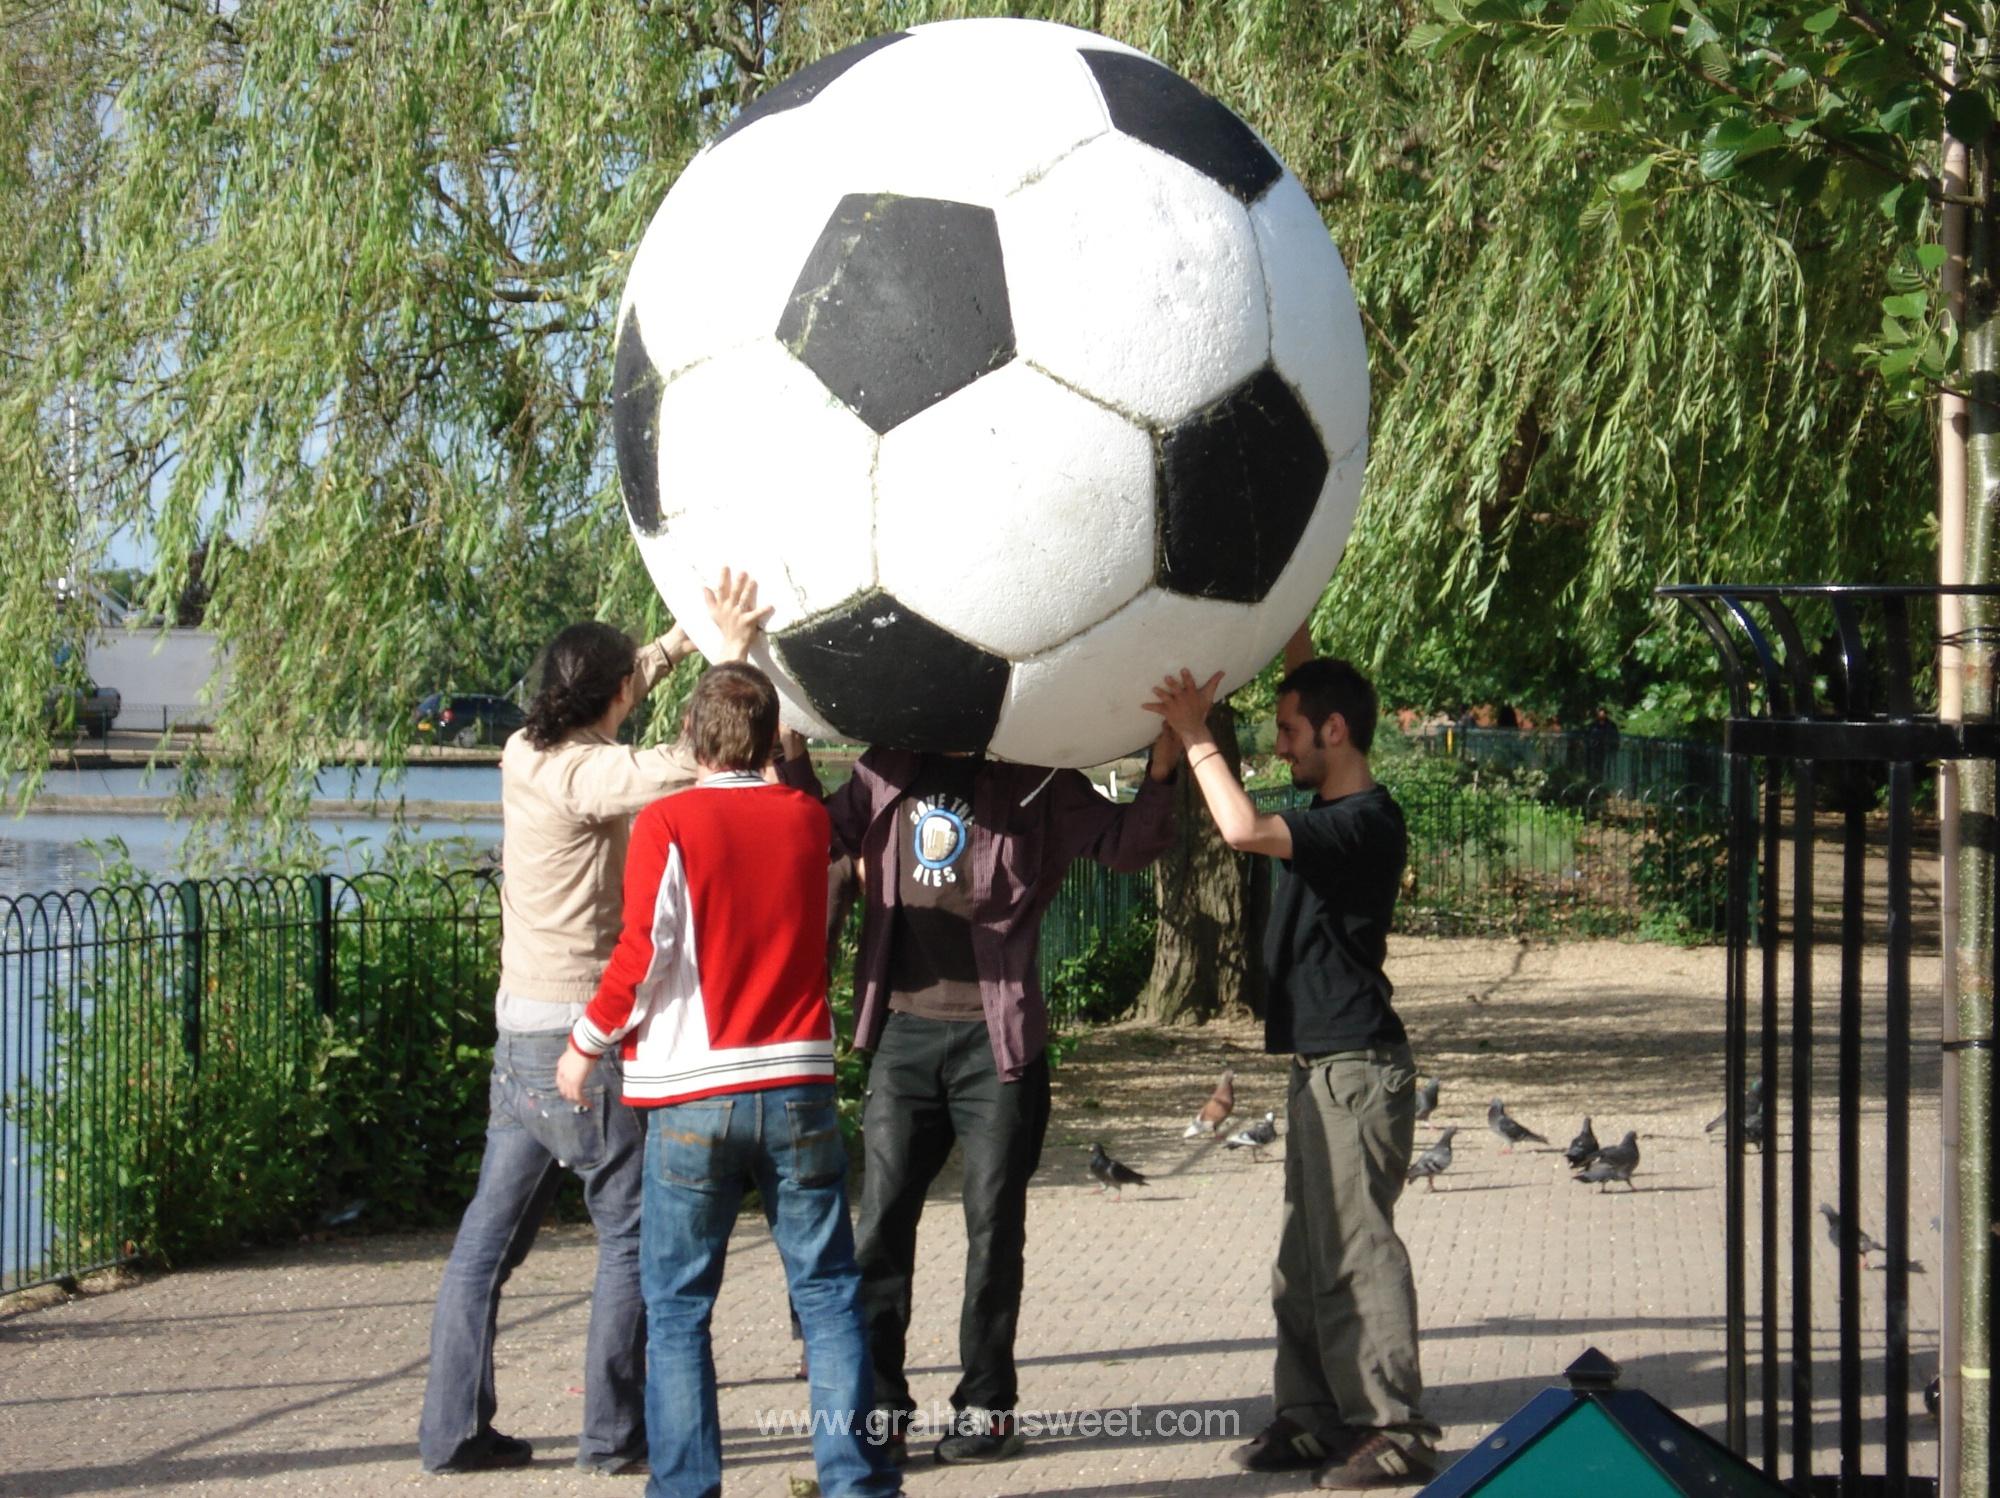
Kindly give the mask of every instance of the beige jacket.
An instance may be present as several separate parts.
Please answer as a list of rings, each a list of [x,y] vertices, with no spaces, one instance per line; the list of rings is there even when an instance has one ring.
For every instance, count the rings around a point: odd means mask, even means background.
[[[554,1003],[585,1003],[592,997],[620,933],[623,873],[631,816],[656,799],[692,784],[700,774],[693,760],[677,745],[636,750],[590,730],[577,730],[548,751],[537,750],[520,731],[509,737],[502,754],[503,853],[501,989],[512,996]],[[642,697],[670,667],[664,647],[657,641],[640,648],[635,668]]]

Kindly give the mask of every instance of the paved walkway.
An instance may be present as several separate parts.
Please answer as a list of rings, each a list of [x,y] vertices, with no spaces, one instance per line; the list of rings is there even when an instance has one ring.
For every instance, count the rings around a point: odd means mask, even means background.
[[[1712,1430],[1720,1423],[1722,1151],[1700,1126],[1718,1107],[1721,954],[1612,943],[1537,948],[1509,942],[1399,941],[1391,961],[1423,1066],[1445,1078],[1438,1121],[1467,1128],[1443,1190],[1406,1195],[1399,1219],[1418,1268],[1430,1408],[1455,1456],[1594,1344],[1625,1365],[1626,1378]],[[0,1310],[0,1494],[198,1493],[638,1493],[639,1480],[586,1478],[571,1469],[592,1247],[586,1228],[551,1231],[512,1282],[502,1308],[501,1427],[533,1439],[538,1460],[523,1472],[441,1480],[420,1474],[414,1440],[431,1306],[449,1239],[439,1234],[384,1235],[291,1248],[54,1305]],[[1268,1274],[1279,1206],[1280,1165],[1180,1140],[1179,1127],[1225,1066],[1235,1066],[1241,1115],[1282,1105],[1282,1072],[1246,1023],[1182,1032],[1121,1026],[1092,1035],[1060,1070],[1049,1148],[1031,1200],[1029,1301],[1020,1338],[1024,1405],[1092,1423],[1038,1438],[1021,1460],[997,1469],[910,1468],[907,1491],[922,1498],[1007,1494],[1242,1495],[1300,1491],[1302,1479],[1249,1479],[1226,1465],[1224,1451],[1267,1419],[1271,1352]],[[729,1493],[784,1495],[812,1470],[805,1440],[761,1424],[800,1406],[778,1261],[760,1221],[743,1222],[715,1323]],[[911,1359],[919,1401],[945,1400],[952,1386],[963,1236],[946,1179],[925,1223]],[[1481,1125],[1493,1093],[1560,1146],[1587,1110],[1605,1139],[1637,1127],[1645,1157],[1635,1192],[1575,1186],[1554,1153],[1501,1150]],[[1914,1253],[1935,1266],[1935,1108],[1917,1109]],[[1084,1165],[1093,1138],[1157,1180],[1119,1201],[1095,1195]],[[1913,1279],[1917,1378],[1935,1372],[1935,1278]],[[1817,1237],[1818,1306],[1833,1307],[1833,1249]],[[1816,1138],[1830,1192],[1832,1129]],[[1934,993],[1934,971],[1919,973],[1920,998]],[[1867,1288],[1879,1324],[1880,1275]],[[1865,1220],[1879,1229],[1879,1188]]]

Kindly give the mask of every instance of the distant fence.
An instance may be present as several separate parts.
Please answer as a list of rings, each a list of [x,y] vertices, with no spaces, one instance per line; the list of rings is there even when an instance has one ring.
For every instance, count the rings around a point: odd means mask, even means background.
[[[0,898],[0,1293],[76,1275],[137,1256],[197,1254],[279,1226],[303,1231],[363,1200],[398,1212],[455,1210],[475,1179],[485,1122],[484,1055],[490,1046],[499,939],[498,878],[488,870],[445,877],[245,877]],[[1411,855],[1397,922],[1405,932],[1644,933],[1698,940],[1723,929],[1727,869],[1721,812],[1700,785],[1639,793],[1404,756],[1380,766],[1408,819]],[[1040,958],[1057,1025],[1075,1022],[1058,977],[1152,911],[1152,874],[1115,874],[1083,862],[1070,871],[1043,919]],[[1303,802],[1300,792],[1259,791],[1265,807]]]
[[[1430,729],[1409,738],[1411,745],[1428,754],[1447,754],[1475,765],[1507,771],[1539,770],[1609,793],[1638,798],[1656,798],[1662,787],[1671,787],[1684,798],[1698,792],[1720,800],[1726,791],[1727,759],[1718,745],[1694,740],[1630,735],[1601,736],[1587,731],[1531,731],[1455,727]]]

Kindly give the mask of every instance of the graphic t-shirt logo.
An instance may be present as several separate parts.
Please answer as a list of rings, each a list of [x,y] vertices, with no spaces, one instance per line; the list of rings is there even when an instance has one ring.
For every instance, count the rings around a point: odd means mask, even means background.
[[[916,865],[910,873],[917,883],[937,887],[959,882],[956,867],[964,853],[967,843],[967,826],[971,816],[971,806],[962,799],[948,795],[914,798],[908,810],[913,829],[912,848]]]

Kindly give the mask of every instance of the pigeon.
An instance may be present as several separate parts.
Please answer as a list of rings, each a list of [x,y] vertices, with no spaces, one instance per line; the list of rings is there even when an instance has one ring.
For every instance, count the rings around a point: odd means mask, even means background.
[[[1247,1147],[1251,1149],[1253,1159],[1261,1159],[1262,1148],[1275,1142],[1277,1135],[1274,1112],[1268,1111],[1262,1120],[1238,1132],[1225,1141],[1225,1147],[1231,1150]]]
[[[1885,1254],[1889,1251],[1869,1236],[1865,1229],[1857,1225],[1854,1229],[1854,1251],[1862,1257],[1862,1268],[1868,1268],[1868,1255],[1873,1254]],[[1834,1241],[1834,1248],[1846,1248],[1846,1244],[1840,1240],[1840,1215],[1824,1202],[1820,1202],[1820,1212],[1826,1213],[1826,1235]]]
[[[1511,1153],[1514,1144],[1525,1141],[1547,1144],[1545,1137],[1528,1129],[1507,1115],[1503,1102],[1499,1097],[1494,1097],[1490,1103],[1487,1116],[1489,1129],[1508,1143],[1503,1153]]]
[[[1423,1152],[1411,1163],[1406,1176],[1408,1183],[1424,1178],[1428,1190],[1435,1191],[1435,1178],[1449,1168],[1453,1160],[1452,1140],[1458,1129],[1454,1126],[1445,1128],[1437,1141]]]
[[[1762,1125],[1764,1085],[1760,1077],[1751,1079],[1746,1089],[1743,1109],[1746,1122],[1746,1135],[1749,1127],[1749,1120],[1755,1117],[1758,1121],[1758,1130],[1761,1137]],[[1704,1133],[1711,1133],[1725,1126],[1730,1110],[1726,1109],[1712,1119],[1704,1127]]]
[[[1619,1144],[1598,1149],[1591,1164],[1571,1179],[1581,1182],[1599,1184],[1601,1193],[1611,1181],[1622,1181],[1632,1189],[1631,1177],[1639,1162],[1640,1156],[1636,1132],[1629,1130]]]
[[[1416,1102],[1415,1120],[1420,1122],[1429,1119],[1437,1106],[1440,1084],[1440,1079],[1432,1077],[1422,1081],[1415,1090]]]
[[[1592,1119],[1588,1116],[1584,1116],[1580,1130],[1565,1150],[1565,1157],[1571,1168],[1578,1170],[1585,1168],[1594,1160],[1600,1147],[1592,1127]]]
[[[1743,1135],[1746,1146],[1762,1152],[1767,1134],[1767,1117],[1759,1088],[1753,1104],[1744,1119]]]
[[[1192,1118],[1184,1131],[1183,1138],[1193,1138],[1205,1136],[1213,1137],[1220,1134],[1224,1124],[1234,1111],[1233,1070],[1226,1070],[1210,1097]]]
[[[1122,1199],[1122,1186],[1128,1184],[1144,1186],[1149,1184],[1147,1176],[1108,1156],[1100,1142],[1093,1144],[1089,1168],[1092,1174],[1100,1183],[1098,1195],[1109,1187]]]

